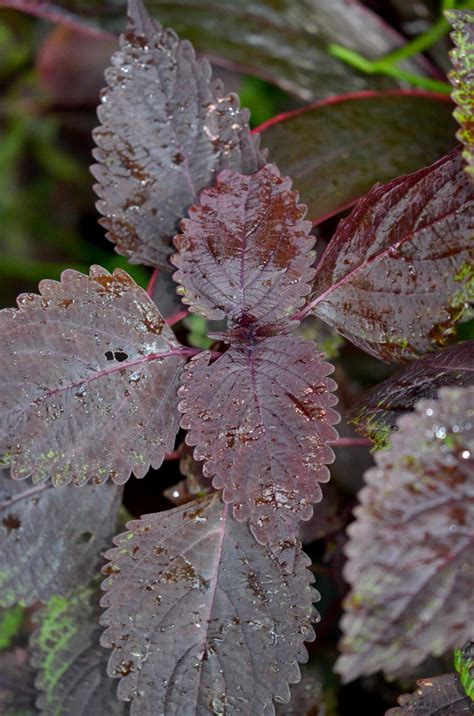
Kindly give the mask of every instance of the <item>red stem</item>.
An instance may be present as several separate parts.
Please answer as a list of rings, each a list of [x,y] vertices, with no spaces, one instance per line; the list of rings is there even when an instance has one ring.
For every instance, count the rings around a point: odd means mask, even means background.
[[[334,441],[330,441],[329,444],[334,447],[341,447],[364,446],[372,446],[372,442],[366,438],[362,438],[342,437]]]

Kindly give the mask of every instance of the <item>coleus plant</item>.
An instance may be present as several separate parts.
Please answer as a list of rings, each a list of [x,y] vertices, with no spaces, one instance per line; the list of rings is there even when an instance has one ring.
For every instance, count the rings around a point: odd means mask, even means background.
[[[473,300],[473,182],[459,147],[412,173],[397,177],[395,172],[366,192],[348,182],[339,204],[329,193],[314,223],[360,198],[321,253],[297,192],[259,144],[235,95],[227,95],[205,60],[197,59],[191,45],[151,19],[140,0],[129,0],[129,25],[112,60],[99,112],[100,127],[94,132],[98,205],[108,237],[129,261],[155,267],[153,299],[125,272],[93,266],[88,275],[65,270],[60,282],[44,280],[37,294],[21,294],[17,308],[1,312],[3,389],[0,399],[0,454],[3,467],[1,605],[45,603],[35,616],[38,627],[31,640],[32,664],[38,669],[39,709],[45,714],[271,714],[290,698],[289,684],[298,682],[315,621],[313,579],[300,543],[302,521],[308,522],[327,482],[337,440],[333,369],[313,343],[294,334],[300,321],[316,316],[372,356],[388,362],[412,362],[362,400],[355,419],[362,432],[390,449],[378,453],[348,538],[346,577],[352,588],[347,598],[338,670],[345,680],[381,669],[395,676],[402,666],[456,648],[466,653],[470,639],[469,601],[474,585],[472,514],[474,430],[473,340],[443,349]],[[120,680],[117,701],[104,670],[94,572],[115,525],[123,485],[132,474],[141,479],[173,450],[180,426],[203,472],[201,498],[128,523],[107,555],[102,645],[112,649],[107,674]],[[215,324],[212,351],[182,346],[170,327],[177,318],[159,310],[171,273],[184,307]],[[436,684],[448,706],[461,687],[458,677],[451,675]],[[469,54],[456,53],[456,83],[467,83]],[[457,12],[454,25],[463,38],[470,30],[471,15]],[[463,661],[462,701],[470,698],[469,671]],[[432,96],[404,93],[407,102],[434,101]],[[381,106],[396,94],[381,94]]]

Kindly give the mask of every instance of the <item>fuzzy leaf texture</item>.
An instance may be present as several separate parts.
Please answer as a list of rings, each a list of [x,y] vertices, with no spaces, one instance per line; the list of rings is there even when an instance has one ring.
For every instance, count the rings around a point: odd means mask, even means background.
[[[184,359],[173,334],[146,293],[123,271],[116,269],[112,275],[95,265],[88,276],[69,270],[63,272],[61,282],[47,280],[40,283],[40,295],[24,294],[18,298],[18,309],[5,309],[0,314],[0,328],[4,347],[0,359],[3,388],[0,398],[0,459],[11,466],[12,477],[17,480],[32,475],[35,484],[50,479],[57,487],[72,482],[79,485],[91,480],[98,484],[110,477],[117,483],[124,483],[133,471],[137,477],[144,477],[150,465],[159,468],[166,452],[172,450],[178,426],[176,391]]]
[[[383,185],[376,185],[356,206],[348,218],[340,222],[338,228],[318,266],[310,302],[305,311],[314,313],[362,349],[384,360],[401,361],[421,355],[446,343],[469,302],[474,301],[474,195],[469,177],[463,170],[463,159],[458,148],[432,165]]]
[[[463,156],[466,162],[466,170],[474,179],[474,11],[448,10],[445,14],[453,29],[451,37],[456,47],[450,53],[450,58],[454,68],[449,74],[449,78],[454,88],[452,99],[457,105],[453,115],[461,126],[456,135],[459,140],[464,146]]]
[[[337,668],[346,681],[382,669],[389,674],[395,673],[403,666],[419,664],[429,654],[439,655],[467,642],[472,628],[471,599],[474,589],[474,388],[441,388],[438,400],[422,400],[417,404],[415,412],[399,419],[399,432],[391,434],[392,449],[375,454],[376,466],[366,473],[366,487],[360,492],[360,505],[356,510],[356,520],[349,528],[345,576],[352,588],[345,602],[345,614],[342,620],[343,638]]]
[[[97,147],[93,155],[99,164],[91,168],[99,183],[94,187],[100,198],[96,208],[106,217],[101,221],[117,251],[135,263],[166,267],[171,248],[170,241],[180,220],[197,200],[200,190],[212,184],[216,173],[226,167],[252,174],[264,163],[258,148],[258,137],[250,135],[247,110],[240,110],[236,94],[225,95],[222,82],[211,79],[211,67],[206,59],[197,60],[192,45],[186,40],[180,41],[173,30],[165,30],[149,16],[141,0],[129,0],[129,28],[120,38],[120,50],[112,57],[112,67],[106,71],[107,88],[103,92],[98,114],[101,125],[93,134]]]
[[[474,705],[463,691],[462,686],[457,675],[449,673],[417,681],[417,690],[413,693],[400,696],[398,700],[400,706],[391,709],[386,712],[385,716],[472,716],[474,712]]]
[[[101,643],[114,649],[109,664],[109,675],[121,678],[119,698],[131,701],[131,716],[172,715],[186,716],[214,713],[260,714],[264,716],[274,714],[273,700],[287,703],[290,694],[288,684],[299,681],[298,661],[306,661],[307,655],[303,642],[315,638],[310,623],[315,593],[306,555],[293,542],[277,552],[255,542],[246,524],[232,520],[229,509],[215,493],[193,503],[157,514],[148,515],[128,524],[129,532],[115,538],[116,548],[109,552],[110,564],[103,570],[109,575],[104,583],[107,593],[101,602],[107,609],[102,621],[107,628]]]
[[[18,602],[27,605],[46,600],[53,594],[67,594],[77,583],[87,582],[94,572],[102,554],[115,530],[117,515],[121,500],[121,490],[115,485],[96,486],[85,485],[78,494],[72,485],[55,489],[46,484],[43,491],[35,493],[27,482],[14,482],[4,470],[0,475],[0,606],[10,606]]]
[[[129,713],[129,707],[117,699],[115,685],[106,674],[107,653],[99,644],[101,629],[98,623],[100,609],[97,585],[80,586],[67,599],[54,595],[34,616],[37,627],[31,638],[32,663],[39,671],[35,684],[40,691],[37,704],[43,716],[124,716]]]
[[[455,650],[454,657],[454,662],[455,668],[458,673],[465,692],[472,702],[474,702],[474,642],[470,641],[461,648]]]
[[[246,330],[254,332],[267,326],[285,323],[304,302],[304,297],[310,290],[308,283],[315,276],[311,265],[314,260],[314,237],[310,236],[311,222],[305,221],[306,207],[297,204],[297,194],[290,191],[292,181],[287,177],[281,177],[276,165],[267,165],[251,178],[231,171],[222,172],[218,177],[215,186],[202,192],[199,205],[190,208],[190,218],[181,222],[181,233],[174,240],[179,253],[172,257],[172,263],[179,269],[172,278],[181,284],[179,292],[192,311],[214,320],[227,318],[230,328],[239,326]]]
[[[413,408],[416,402],[422,398],[435,398],[440,387],[454,385],[460,387],[474,385],[474,341],[466,341],[437,352],[422,359],[410,362],[407,366],[366,393],[356,406],[351,410],[351,421],[359,432],[373,441],[377,449],[385,445],[391,430],[396,429],[396,423],[399,417]]]
[[[332,393],[337,384],[328,376],[333,370],[311,343],[289,336],[276,336],[253,344],[232,347],[209,366],[210,354],[204,353],[191,360],[183,374],[179,408],[183,415],[180,425],[189,431],[186,437],[187,444],[196,445],[194,455],[197,460],[204,460],[204,474],[213,478],[214,487],[223,489],[223,500],[234,504],[234,517],[238,520],[249,519],[252,532],[259,542],[287,540],[298,534],[300,520],[308,520],[312,514],[312,503],[320,501],[322,494],[318,482],[327,482],[329,478],[327,464],[333,462],[334,454],[328,443],[338,437],[332,425],[338,422],[339,416],[333,408],[337,400]]]

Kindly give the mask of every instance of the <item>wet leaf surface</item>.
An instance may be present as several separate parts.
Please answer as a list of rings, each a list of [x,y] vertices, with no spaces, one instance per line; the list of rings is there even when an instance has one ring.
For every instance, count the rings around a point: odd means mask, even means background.
[[[125,482],[133,471],[137,477],[144,477],[150,465],[159,468],[166,452],[172,451],[178,424],[176,393],[184,360],[178,343],[151,300],[126,273],[118,269],[111,274],[99,267],[92,267],[89,277],[69,269],[63,273],[61,282],[42,281],[39,294],[23,294],[18,299],[18,309],[6,309],[0,313],[0,323],[4,344],[0,365],[4,386],[0,401],[0,452],[4,462],[11,465],[13,479],[22,479],[32,474],[35,483],[51,480],[57,486],[69,483],[82,484],[90,480],[100,483],[110,478],[119,483]]]
[[[172,278],[181,284],[178,291],[191,310],[215,321],[227,317],[230,329],[238,326],[245,332],[256,332],[270,325],[285,324],[302,304],[310,289],[308,283],[315,276],[311,265],[316,255],[312,250],[315,239],[310,235],[311,223],[303,220],[307,209],[297,203],[297,195],[292,191],[290,178],[280,176],[278,169],[273,165],[267,165],[252,177],[230,172],[221,172],[215,186],[202,192],[199,205],[192,207],[189,218],[181,223],[182,233],[174,238],[178,253],[173,256],[172,263],[179,269]]]
[[[414,693],[401,696],[398,699],[400,706],[387,711],[385,716],[471,716],[474,712],[474,705],[464,692],[458,676],[454,674],[444,674],[431,678],[418,681],[418,688]]]
[[[94,187],[100,198],[97,207],[104,217],[101,221],[118,252],[128,257],[131,262],[169,268],[167,258],[172,251],[170,243],[180,221],[203,188],[211,185],[217,172],[227,168],[253,174],[264,161],[258,150],[258,138],[249,134],[248,111],[239,109],[238,97],[234,94],[226,95],[221,81],[212,81],[208,60],[198,60],[189,41],[180,41],[174,31],[166,30],[150,18],[140,0],[131,0],[129,9],[130,17],[127,30],[120,38],[120,49],[112,58],[112,65],[105,74],[108,87],[103,91],[98,114],[101,125],[92,134],[98,147],[93,154],[98,163],[91,168],[99,183]]]
[[[468,386],[474,384],[474,341],[467,341],[460,344],[440,351],[423,359],[410,362],[407,366],[365,394],[353,409],[351,421],[359,432],[372,440],[377,448],[383,446],[387,439],[390,430],[395,429],[398,418],[404,413],[410,411],[421,398],[435,398],[440,387],[447,386]]]
[[[468,640],[471,628],[471,596],[474,590],[474,388],[441,388],[438,400],[423,400],[418,403],[415,412],[401,417],[398,431],[390,436],[392,449],[375,453],[376,467],[366,473],[366,486],[359,495],[360,506],[355,510],[356,520],[349,528],[345,576],[352,588],[345,602],[345,614],[342,620],[341,654],[336,667],[346,681],[383,669],[387,673],[392,674],[407,666],[420,664],[427,655],[441,655]]]
[[[107,628],[102,639],[103,644],[114,649],[109,662],[109,675],[120,678],[119,698],[131,701],[131,715],[144,716],[159,713],[229,713],[274,714],[273,701],[287,702],[289,698],[288,684],[299,680],[298,662],[307,658],[303,642],[314,637],[310,622],[314,595],[306,557],[293,542],[276,551],[256,543],[246,524],[233,520],[218,495],[210,495],[196,502],[162,513],[148,515],[128,524],[129,532],[115,538],[116,548],[109,552],[110,563],[104,568],[107,578],[104,584],[107,593],[101,602],[107,609],[102,621]]]
[[[286,540],[298,534],[298,521],[310,519],[312,512],[312,503],[321,500],[321,492],[318,482],[327,482],[329,475],[327,464],[333,461],[334,453],[327,443],[338,436],[332,425],[340,419],[333,407],[337,401],[332,393],[336,385],[329,375],[332,369],[310,343],[288,336],[279,336],[245,347],[233,347],[209,366],[209,354],[202,354],[191,361],[183,374],[183,385],[180,389],[182,420],[182,427],[188,430],[186,443],[196,446],[194,453],[197,460],[204,460],[204,474],[214,478],[214,487],[223,489],[223,501],[233,503],[234,516],[239,520],[250,520],[251,530],[259,542]]]
[[[375,186],[356,206],[348,218],[340,222],[337,230],[317,268],[309,309],[365,351],[387,361],[399,361],[423,355],[448,341],[469,302],[474,300],[473,266],[474,262],[474,232],[473,211],[474,197],[470,180],[463,168],[461,152],[457,149],[433,165],[383,185]]]
[[[454,116],[461,127],[456,136],[464,145],[463,156],[467,164],[466,169],[470,176],[474,178],[474,48],[474,11],[448,10],[446,16],[453,28],[451,35],[455,47],[450,53],[450,58],[454,68],[449,75],[454,88],[452,96],[457,105]]]
[[[29,481],[18,482],[10,479],[8,471],[0,471],[0,605],[10,606],[18,602],[29,605],[39,600],[44,602],[52,594],[66,594],[79,582],[86,582],[98,567],[104,550],[114,532],[121,499],[121,489],[113,485],[105,485],[98,487],[87,485],[80,490],[72,486],[56,488],[45,485],[43,490],[34,492]]]

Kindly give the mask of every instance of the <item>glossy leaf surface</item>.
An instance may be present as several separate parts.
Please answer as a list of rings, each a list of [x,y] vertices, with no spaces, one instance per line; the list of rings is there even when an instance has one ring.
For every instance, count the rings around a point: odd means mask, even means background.
[[[188,431],[186,443],[196,446],[194,453],[196,459],[205,461],[203,474],[214,477],[214,487],[223,489],[223,500],[234,504],[234,515],[238,521],[250,519],[251,530],[259,542],[286,540],[297,535],[299,519],[308,520],[312,513],[311,503],[321,500],[321,492],[318,482],[327,482],[329,475],[327,464],[333,461],[335,455],[327,443],[338,436],[332,425],[340,418],[332,407],[337,401],[332,392],[337,384],[328,376],[333,370],[312,345],[294,337],[278,336],[252,345],[232,348],[209,366],[209,354],[201,354],[187,365],[179,393],[181,400],[179,410],[184,413],[180,424]]]
[[[101,629],[98,622],[100,611],[98,601],[97,586],[80,586],[66,599],[53,595],[34,617],[37,627],[31,638],[32,663],[39,671],[35,684],[41,692],[37,702],[40,712],[46,716],[124,716],[129,713],[129,708],[117,699],[115,685],[106,675],[107,653],[99,644]]]
[[[102,125],[93,133],[97,146],[93,156],[100,163],[91,169],[99,182],[95,188],[101,200],[96,205],[105,218],[101,220],[118,252],[128,257],[131,262],[167,267],[167,257],[171,252],[170,241],[177,229],[178,222],[197,199],[201,189],[212,184],[216,173],[227,167],[246,173],[254,173],[264,161],[258,151],[258,139],[250,135],[247,112],[239,109],[237,95],[225,95],[222,83],[211,79],[211,69],[207,60],[197,60],[192,45],[187,41],[180,41],[174,31],[164,29],[149,17],[141,0],[131,0],[129,7],[130,18],[127,32],[120,37],[120,49],[112,58],[112,67],[106,71],[107,88],[103,92],[98,114]]]
[[[465,342],[437,352],[423,359],[410,362],[407,366],[365,394],[361,401],[356,405],[352,412],[352,422],[360,433],[370,438],[378,448],[384,445],[390,431],[396,427],[396,422],[402,414],[411,410],[417,401],[423,398],[435,398],[440,387],[447,386],[468,386],[474,384],[474,340]]]
[[[179,34],[191,40],[198,51],[206,53],[227,66],[231,64],[241,71],[262,77],[306,101],[329,94],[362,89],[369,87],[391,86],[394,82],[385,78],[367,76],[340,61],[328,53],[328,43],[336,43],[346,46],[370,58],[381,56],[401,43],[401,38],[379,18],[360,4],[349,0],[318,0],[317,4],[309,0],[279,0],[277,5],[270,0],[149,0],[146,7],[165,26],[173,27]],[[85,4],[80,0],[61,0],[61,5],[33,0],[1,0],[0,5],[16,8],[42,16],[54,22],[81,23],[93,31],[103,28],[117,32],[122,29],[126,5],[125,0],[104,0]],[[410,61],[403,66],[414,71],[422,69],[423,65]]]
[[[391,434],[392,449],[375,453],[376,467],[366,473],[366,486],[359,495],[360,505],[355,511],[356,521],[350,526],[345,576],[352,588],[345,602],[345,614],[342,620],[343,638],[337,668],[346,681],[382,669],[387,673],[396,673],[400,668],[421,663],[428,654],[440,655],[467,641],[471,631],[471,598],[474,588],[474,388],[441,388],[439,400],[421,400],[414,412],[399,419],[399,432]]]
[[[117,515],[121,500],[121,490],[112,484],[98,487],[87,485],[80,490],[72,486],[56,488],[44,485],[44,490],[35,492],[27,482],[16,482],[10,478],[7,471],[1,471],[0,479],[0,605],[10,606],[18,602],[29,605],[39,600],[44,602],[52,594],[66,594],[79,582],[86,582],[93,574],[109,541],[115,530]]]
[[[450,52],[451,61],[454,67],[449,77],[454,87],[452,97],[458,106],[453,115],[461,126],[456,136],[464,145],[463,156],[467,164],[466,171],[474,178],[474,11],[449,10],[445,13],[454,30],[450,35],[456,47]]]
[[[246,524],[233,520],[218,495],[210,495],[196,502],[161,513],[148,515],[128,524],[129,532],[115,538],[116,548],[108,553],[110,563],[104,570],[108,576],[104,584],[107,593],[102,602],[107,609],[102,622],[108,627],[101,641],[105,646],[114,648],[109,664],[109,675],[121,678],[119,698],[131,701],[131,715],[143,716],[154,714],[223,713],[274,714],[272,700],[287,702],[289,698],[288,684],[299,680],[298,662],[307,658],[303,642],[314,637],[310,623],[314,591],[310,586],[312,578],[306,567],[308,560],[298,547],[290,544],[278,554],[254,540]]]
[[[473,267],[474,263],[474,196],[469,178],[463,170],[463,161],[459,149],[454,151],[431,166],[372,189],[356,206],[349,217],[341,222],[318,267],[312,293],[313,299],[308,308],[364,350],[384,360],[403,360],[423,354],[447,342],[469,301],[474,301]]]
[[[317,221],[336,213],[368,192],[376,182],[385,182],[428,165],[451,150],[455,145],[455,123],[452,117],[452,106],[447,98],[414,91],[395,91],[391,92],[359,93],[330,99],[304,109],[278,116],[261,126],[262,143],[269,151],[269,159],[276,162],[282,172],[291,176],[302,201],[308,206],[308,218]]]
[[[462,686],[457,675],[450,673],[418,681],[418,688],[414,693],[401,696],[398,699],[400,706],[387,711],[385,716],[471,716],[474,712],[473,704],[463,691]]]
[[[137,477],[144,477],[150,465],[158,468],[167,452],[172,450],[178,423],[176,412],[178,382],[184,359],[174,336],[143,289],[139,288],[126,273],[118,269],[111,275],[101,267],[92,267],[89,277],[71,270],[63,272],[61,282],[43,281],[40,285],[40,295],[24,294],[18,298],[18,309],[6,309],[0,313],[0,329],[5,344],[0,359],[3,389],[0,399],[0,456],[11,465],[13,479],[21,479],[32,474],[34,483],[51,479],[56,486],[72,482],[82,484],[91,479],[98,484],[110,477],[117,483],[124,483],[133,471]]]
[[[311,223],[303,220],[307,208],[297,204],[297,195],[290,191],[291,179],[281,176],[275,165],[267,165],[252,177],[230,172],[221,172],[215,186],[202,192],[199,205],[192,207],[189,218],[181,223],[182,233],[174,239],[179,253],[173,256],[172,262],[178,269],[173,278],[182,285],[178,290],[192,311],[216,320],[227,317],[231,328],[239,326],[248,331],[255,331],[267,325],[280,323],[290,318],[309,292],[308,282],[315,276],[311,265],[316,255],[312,250],[315,238],[309,235]]]

